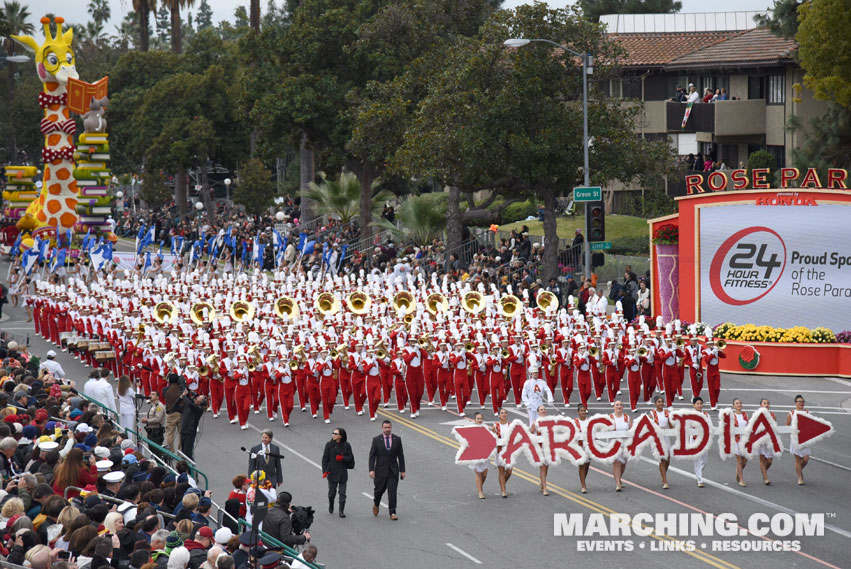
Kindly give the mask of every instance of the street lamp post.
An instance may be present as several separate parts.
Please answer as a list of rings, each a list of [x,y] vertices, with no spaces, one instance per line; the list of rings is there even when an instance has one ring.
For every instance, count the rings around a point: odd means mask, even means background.
[[[551,40],[541,39],[512,38],[504,41],[504,46],[519,48],[534,42],[550,44],[561,50],[581,58],[583,65],[583,141],[584,163],[584,183],[586,187],[590,186],[589,153],[588,101],[588,87],[587,80],[589,74],[593,73],[593,62],[590,53],[579,53]],[[585,278],[591,279],[591,251],[589,238],[586,234],[584,241],[585,269]],[[585,201],[585,218],[587,222],[589,212],[589,203]]]
[[[230,178],[225,178],[224,183],[226,186],[226,201],[229,205],[230,200],[229,193],[229,188],[232,182]]]

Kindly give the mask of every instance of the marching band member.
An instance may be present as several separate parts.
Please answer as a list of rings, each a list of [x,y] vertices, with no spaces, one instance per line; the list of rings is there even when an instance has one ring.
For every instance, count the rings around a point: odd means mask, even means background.
[[[481,409],[485,409],[485,402],[489,392],[489,382],[486,377],[487,371],[487,357],[485,352],[486,347],[483,341],[477,345],[477,353],[472,356],[470,363],[473,370],[473,376],[478,394]]]
[[[613,405],[616,395],[620,395],[620,390],[619,386],[622,373],[620,370],[622,354],[620,346],[619,340],[610,340],[603,352],[604,378],[610,403]]]
[[[453,374],[450,365],[450,356],[451,354],[449,342],[442,342],[440,346],[442,349],[435,352],[433,357],[437,374],[438,388],[438,394],[442,410],[447,410],[447,405],[453,381]]]
[[[321,364],[317,366],[319,374],[319,387],[323,413],[323,419],[326,424],[330,424],[330,416],[333,412],[334,405],[337,398],[336,361],[331,358],[328,350],[324,349],[321,354],[322,359]]]
[[[503,358],[500,352],[499,344],[493,343],[491,346],[491,353],[486,359],[487,381],[490,387],[491,401],[494,415],[498,417],[498,411],[506,397],[506,381],[503,369]]]
[[[628,457],[625,447],[627,445],[622,445],[621,450],[617,457],[613,463],[613,475],[616,485],[616,491],[619,492],[623,489],[622,477],[626,469]],[[629,417],[623,413],[623,403],[619,400],[614,401],[614,411],[610,416],[615,425],[615,431],[628,431],[631,427],[631,421]]]
[[[518,408],[522,406],[521,397],[521,390],[523,385],[526,380],[526,359],[528,352],[528,348],[523,342],[523,337],[518,334],[513,338],[515,342],[509,349],[510,353],[509,360],[509,373],[511,385],[514,395],[516,405]]]
[[[553,405],[554,399],[552,392],[549,388],[544,380],[538,377],[538,369],[531,366],[528,370],[529,379],[525,382],[522,394],[522,399],[523,403],[527,408],[529,423],[530,427],[538,419],[538,408],[543,405],[545,396],[548,404]]]
[[[405,365],[399,350],[392,351],[391,369],[394,380],[398,411],[403,414],[407,405],[407,400],[408,394],[404,379],[405,375]]]
[[[507,465],[500,455],[503,447],[499,444],[509,433],[510,423],[508,419],[508,412],[505,408],[501,408],[498,413],[498,421],[493,424],[492,429],[498,439],[498,443],[496,448],[495,463],[498,469],[498,478],[502,498],[507,498],[507,482],[511,476],[512,472],[512,466]]]
[[[358,416],[363,415],[363,405],[366,398],[366,394],[364,368],[364,363],[363,361],[365,357],[363,344],[360,342],[355,342],[354,350],[349,356],[349,362],[348,367],[351,374],[351,380],[354,406]]]
[[[705,364],[707,384],[711,409],[716,410],[721,387],[719,364],[720,358],[725,358],[726,354],[718,349],[715,341],[709,336],[704,349],[701,361]]]
[[[596,350],[596,354],[591,354],[589,347],[589,358],[591,366],[591,375],[593,383],[596,400],[600,401],[606,385],[606,380],[604,370],[602,341],[598,334],[593,337],[593,346]]]
[[[577,375],[577,384],[579,392],[581,404],[587,409],[588,399],[591,394],[591,373],[592,361],[586,347],[585,343],[581,341],[578,345],[577,352],[574,356],[573,362]]]
[[[746,466],[748,461],[743,452],[742,445],[741,435],[735,435],[736,473],[736,480],[739,486],[745,487],[746,483],[744,482],[743,471]],[[732,403],[733,415],[733,427],[743,428],[747,426],[748,420],[747,413],[742,410],[742,402],[740,398],[735,398]]]
[[[416,345],[413,335],[409,335],[407,339],[407,345],[403,349],[403,358],[406,368],[406,373],[405,382],[407,387],[411,409],[411,419],[418,416],[423,395],[424,387],[423,367],[424,351]]]
[[[264,388],[265,382],[264,371],[264,367],[255,360],[253,360],[254,369],[249,371],[249,375],[251,382],[251,399],[255,414],[259,414],[263,402],[265,397]]]
[[[587,408],[584,404],[580,403],[577,409],[578,416],[573,419],[577,429],[577,436],[587,437],[587,425],[590,420],[587,416],[588,412]],[[587,493],[586,479],[590,466],[590,459],[578,466],[578,474],[581,487],[581,493]],[[580,440],[579,445],[584,447],[584,442]]]
[[[386,409],[389,405],[394,380],[391,368],[391,361],[389,357],[381,358],[376,358],[379,367],[379,371],[383,401],[383,405]],[[380,347],[384,344],[380,341],[376,348]]]
[[[642,365],[640,358],[636,353],[636,347],[631,347],[624,360],[625,368],[626,366],[629,394],[630,408],[633,413],[638,413],[637,404],[642,385],[641,370]],[[647,392],[645,389],[645,397]]]
[[[237,421],[237,403],[235,399],[235,395],[238,383],[236,373],[239,366],[239,360],[235,356],[235,350],[231,347],[226,349],[227,356],[221,361],[220,368],[220,373],[224,380],[224,390],[225,402],[230,423],[234,425]],[[219,416],[216,410],[214,417]]]
[[[289,427],[289,419],[294,406],[295,387],[292,375],[292,367],[283,363],[279,362],[275,367],[274,371],[278,384],[278,397],[281,408],[281,415],[284,427]]]
[[[483,491],[483,486],[486,480],[488,474],[489,462],[488,458],[469,465],[469,468],[475,472],[475,482],[479,500],[487,499]],[[484,418],[481,412],[475,412],[473,419],[475,425],[484,425]]]
[[[375,421],[375,417],[376,411],[381,401],[381,386],[380,369],[378,360],[375,356],[375,350],[369,349],[364,360],[364,369],[366,376],[366,396],[370,421]]]
[[[428,406],[434,406],[434,399],[437,388],[437,372],[430,354],[431,346],[430,340],[427,338],[426,348],[422,350],[423,355],[422,364],[425,394]]]
[[[650,411],[650,416],[654,422],[662,429],[666,429],[670,428],[670,423],[669,410],[664,408],[663,404],[664,402],[662,397],[657,395],[653,400],[655,408]],[[660,458],[659,465],[659,469],[663,485],[663,489],[668,489],[669,485],[667,479],[667,472],[670,465],[670,459],[667,455]],[[665,438],[670,450],[670,443],[665,436]]]
[[[808,464],[811,453],[809,446],[800,447],[795,445],[791,445],[789,450],[795,457],[795,468],[797,476],[797,481],[799,485],[804,485],[803,470]],[[805,407],[805,401],[803,396],[799,394],[795,396],[795,408],[790,411],[785,422],[787,426],[791,425],[792,417],[797,413],[810,413]]]
[[[703,386],[703,374],[702,367],[703,349],[698,344],[698,339],[696,335],[691,335],[689,345],[685,347],[684,353],[685,359],[685,364],[688,368],[689,375],[693,396],[700,396]]]
[[[233,397],[241,430],[247,430],[247,421],[250,408],[252,387],[248,367],[248,361],[246,356],[242,355],[237,358],[238,366],[231,375],[236,384]],[[233,418],[230,423],[234,423]]]
[[[338,348],[339,357],[338,374],[338,380],[344,406],[344,409],[349,410],[349,400],[353,393],[352,382],[352,372],[349,366],[349,362],[348,345],[342,342]]]
[[[760,470],[763,476],[765,486],[766,485],[770,485],[770,481],[768,478],[767,473],[772,464],[774,456],[772,445],[770,441],[763,441],[758,448],[759,452]],[[770,401],[766,398],[761,398],[759,403],[760,407],[763,407],[769,410],[771,417],[776,420],[774,413],[770,411]]]
[[[324,362],[327,355],[327,350],[323,348],[322,352],[318,353],[315,348],[310,348],[304,367],[306,374],[306,382],[307,398],[309,402],[312,418],[317,418],[321,399],[320,387],[319,384],[321,371],[328,365]]]
[[[698,457],[693,460],[694,471],[697,482],[697,485],[700,489],[704,487],[703,477],[702,476],[703,470],[707,463],[706,454],[702,455],[703,456]],[[692,400],[694,410],[704,415],[709,422],[709,416],[703,409],[704,401],[699,395]],[[697,439],[697,435],[692,435],[692,442]]]
[[[570,407],[570,399],[573,389],[573,365],[572,350],[570,346],[570,339],[566,336],[561,340],[561,345],[556,351],[556,374],[561,384],[562,395],[565,408]]]
[[[681,356],[681,351],[674,345],[669,344],[667,340],[663,340],[661,347],[657,352],[656,357],[663,363],[662,374],[666,399],[666,407],[672,407],[678,383],[678,372],[677,368],[678,360]]]
[[[463,416],[467,398],[467,364],[468,366],[467,357],[464,351],[464,344],[458,340],[455,345],[455,351],[449,357],[450,364],[453,370],[453,375],[456,397],[457,410],[459,415]]]
[[[279,379],[276,372],[280,364],[278,357],[277,352],[271,352],[271,359],[267,355],[267,360],[262,365],[265,379],[264,386],[267,413],[267,417],[270,422],[274,421],[277,417],[278,402],[278,383]]]
[[[647,336],[640,341],[643,345],[645,349],[645,355],[639,356],[639,360],[641,369],[641,379],[644,392],[643,402],[649,403],[652,394],[656,388],[655,369],[655,357],[656,349],[653,337]]]

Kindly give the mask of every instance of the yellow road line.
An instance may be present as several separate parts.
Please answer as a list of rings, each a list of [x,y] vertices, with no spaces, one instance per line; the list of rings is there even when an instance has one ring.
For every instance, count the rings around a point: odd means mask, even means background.
[[[397,422],[419,433],[436,441],[456,449],[460,446],[456,440],[445,436],[430,429],[400,416],[391,414],[379,408],[378,414],[393,421]],[[618,512],[583,496],[575,493],[553,484],[548,484],[548,488],[556,494],[582,506],[609,517]],[[739,567],[703,551],[697,549],[693,551],[680,551],[719,569],[740,569]],[[512,474],[536,485],[540,483],[538,476],[514,466]],[[650,536],[659,541],[678,542],[683,541],[653,530]]]

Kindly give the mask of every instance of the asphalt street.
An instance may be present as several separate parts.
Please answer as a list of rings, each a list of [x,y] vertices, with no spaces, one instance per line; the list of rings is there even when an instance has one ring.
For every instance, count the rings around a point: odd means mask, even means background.
[[[674,460],[669,473],[670,489],[663,491],[657,466],[648,456],[628,463],[624,491],[616,494],[610,467],[594,465],[588,479],[589,494],[581,494],[575,467],[565,464],[549,469],[550,497],[539,492],[536,468],[522,462],[509,482],[509,498],[500,498],[495,467],[490,469],[486,487],[487,500],[477,499],[472,470],[453,464],[457,445],[451,427],[471,421],[435,407],[424,407],[418,419],[391,409],[381,409],[376,422],[337,405],[330,425],[296,410],[289,428],[266,419],[265,413],[250,416],[250,430],[243,431],[227,422],[225,414],[216,420],[208,413],[202,423],[196,450],[199,468],[208,475],[216,503],[224,503],[233,475],[246,472],[249,457],[238,449],[259,443],[259,430],[271,426],[284,455],[285,481],[282,487],[293,494],[295,504],[311,505],[318,511],[311,532],[319,551],[318,560],[330,568],[346,568],[514,567],[559,568],[590,563],[611,568],[702,568],[851,567],[851,492],[851,382],[843,379],[723,375],[721,405],[729,405],[735,396],[743,399],[746,410],[753,410],[761,397],[768,397],[781,423],[798,392],[804,394],[810,411],[834,423],[835,435],[813,447],[813,459],[805,472],[806,486],[797,486],[793,457],[785,451],[770,470],[771,486],[763,485],[756,460],[745,469],[746,489],[735,483],[735,461],[721,461],[714,444],[705,470],[706,488],[697,489],[690,460]],[[678,536],[662,527],[649,536],[555,536],[554,523],[559,514],[601,514],[607,525],[613,514],[733,514],[741,528],[739,537],[703,536],[691,529]],[[376,519],[371,513],[372,483],[367,471],[368,448],[384,417],[393,421],[393,432],[403,437],[408,475],[399,485],[399,521],[391,521],[384,506]],[[321,477],[320,456],[333,427],[344,427],[356,454],[356,468],[349,473],[347,520],[327,514],[327,483]],[[824,514],[824,535],[754,536],[745,531],[753,514],[763,514],[778,524],[794,513]],[[29,340],[32,354],[43,355],[51,346],[35,334],[22,309],[6,306],[0,328]],[[62,352],[58,358],[70,377],[83,380],[90,370]],[[799,551],[725,551],[732,547],[750,548],[766,543],[772,537]],[[592,403],[590,413],[610,411],[608,403]],[[510,406],[512,417],[526,418],[525,410]],[[572,407],[563,412],[575,416],[576,393]],[[691,394],[685,386],[685,400],[675,405],[682,406]],[[494,420],[488,409],[485,420]],[[560,394],[556,406],[562,412]]]

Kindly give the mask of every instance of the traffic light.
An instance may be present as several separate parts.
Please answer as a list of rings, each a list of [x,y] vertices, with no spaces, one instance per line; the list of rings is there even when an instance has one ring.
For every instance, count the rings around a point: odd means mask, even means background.
[[[603,201],[596,201],[587,203],[586,232],[586,237],[589,242],[596,242],[605,241],[605,209]]]

